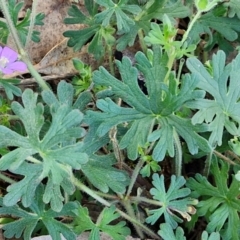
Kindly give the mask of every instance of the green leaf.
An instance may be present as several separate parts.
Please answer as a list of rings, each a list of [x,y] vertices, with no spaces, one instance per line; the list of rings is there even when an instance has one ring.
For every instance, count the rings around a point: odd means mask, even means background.
[[[119,240],[123,240],[127,238],[125,237],[130,234],[130,229],[124,225],[126,225],[126,222],[122,221],[114,225],[110,225],[111,222],[119,218],[120,216],[121,215],[115,212],[115,208],[116,207],[112,206],[109,208],[105,208],[101,214],[100,218],[101,220],[97,225],[100,230],[108,234],[113,239]]]
[[[121,221],[114,225],[110,225],[111,222],[119,218],[120,216],[119,214],[115,212],[115,208],[116,207],[112,206],[109,208],[104,208],[99,217],[96,224],[94,224],[89,216],[88,210],[87,208],[79,207],[77,214],[77,216],[74,221],[74,230],[79,234],[87,230],[91,230],[90,236],[89,239],[92,240],[100,239],[100,232],[103,232],[109,235],[112,239],[117,240],[122,240],[126,239],[126,236],[130,234],[130,232],[129,228],[125,226],[126,224],[125,222]]]
[[[212,232],[209,236],[207,232],[208,231],[204,231],[202,234],[201,239],[204,240],[220,240],[220,236],[219,232]]]
[[[19,83],[20,81],[16,79],[0,79],[0,84],[4,89],[9,100],[13,100],[13,95],[18,96],[18,97],[21,96],[22,92],[20,88],[14,85],[15,84]]]
[[[37,187],[44,178],[46,181],[46,188],[42,198],[45,203],[50,203],[53,210],[58,211],[62,211],[63,191],[71,195],[74,191],[74,186],[71,180],[72,174],[72,169],[80,169],[82,164],[86,163],[88,159],[87,155],[83,150],[83,143],[78,140],[84,136],[85,130],[79,126],[83,119],[83,114],[77,109],[73,109],[73,86],[64,82],[60,82],[57,91],[57,97],[50,91],[45,91],[41,94],[43,99],[49,106],[52,119],[51,124],[42,138],[40,136],[44,121],[43,110],[43,103],[37,103],[37,95],[30,89],[25,90],[22,96],[22,101],[23,105],[17,102],[12,102],[12,109],[21,121],[25,128],[26,136],[23,136],[3,126],[0,126],[0,146],[4,147],[13,146],[16,148],[0,158],[0,170],[8,170],[14,173],[24,176],[22,180],[8,187],[8,192],[4,197],[4,203],[10,206],[16,204],[22,197],[22,203],[24,207],[29,207],[32,203],[34,194]]]
[[[240,21],[237,17],[231,18],[226,17],[216,16],[213,11],[210,11],[199,18],[190,32],[189,37],[190,40],[195,43],[199,41],[200,36],[204,33],[208,34],[209,35],[209,39],[208,44],[209,44],[213,41],[211,28],[212,29],[218,32],[225,38],[229,41],[233,41],[236,40],[240,31]]]
[[[129,32],[130,28],[131,25],[135,25],[133,19],[126,14],[125,11],[129,12],[134,15],[138,14],[141,10],[140,6],[135,5],[131,5],[125,4],[128,2],[126,1],[120,1],[116,4],[110,0],[106,1],[98,0],[95,1],[100,5],[104,6],[106,9],[96,15],[96,22],[100,23],[104,26],[106,27],[106,26],[110,25],[110,21],[113,15],[115,15],[117,27],[118,31],[127,32]]]
[[[188,181],[187,186],[191,188],[198,196],[201,196],[201,200],[198,205],[198,215],[201,216],[209,215],[209,222],[206,230],[209,232],[220,231],[222,228],[222,232],[221,236],[225,239],[239,239],[238,231],[240,226],[239,221],[240,201],[238,197],[240,184],[235,178],[232,178],[229,185],[229,168],[228,164],[220,160],[213,159],[212,166],[212,172],[214,179],[214,186],[204,177],[199,174],[196,175],[196,179],[190,178]]]
[[[42,165],[38,165],[23,163],[17,170],[13,171],[12,172],[19,175],[25,176],[22,180],[15,183],[11,185],[7,188],[8,194],[4,195],[3,201],[5,206],[12,206],[14,205],[21,199],[22,204],[25,206],[30,206],[34,198],[36,189],[39,184],[40,184],[41,180],[39,177],[41,173],[42,169]],[[25,173],[27,172],[28,174]]]
[[[140,19],[139,21],[135,21],[135,24],[130,26],[129,27],[129,32],[124,33],[124,34],[117,39],[117,45],[116,47],[118,51],[122,51],[128,46],[133,46],[136,38],[137,38],[139,30],[141,30],[141,28],[144,32],[148,32],[150,28],[150,23],[148,19],[144,20],[144,21]]]
[[[23,6],[24,2],[22,1],[17,3],[16,0],[10,0],[7,2],[7,6],[14,25],[17,31],[20,38],[21,42],[25,45],[28,32],[28,28],[30,24],[30,17],[31,13],[29,9],[27,11],[23,19],[19,21],[18,15]],[[0,41],[6,44],[10,33],[7,24],[4,22],[0,22]],[[41,14],[37,14],[35,18],[34,25],[43,25],[44,14],[39,13]],[[34,30],[31,39],[35,42],[39,42],[39,32],[35,31]]]
[[[18,238],[22,236],[26,239],[31,239],[32,234],[38,223],[42,222],[46,227],[53,240],[60,240],[60,233],[67,239],[75,239],[75,235],[71,229],[66,225],[55,218],[71,216],[71,217],[75,216],[73,212],[78,207],[77,203],[70,202],[64,205],[60,213],[55,212],[51,209],[45,209],[45,205],[42,201],[42,195],[44,190],[42,185],[39,186],[33,198],[32,204],[30,205],[28,209],[22,207],[16,204],[10,207],[3,204],[2,198],[0,198],[0,214],[9,215],[17,219],[14,221],[3,225],[4,235],[5,237],[10,238],[14,237]]]
[[[107,193],[110,187],[110,189],[117,193],[124,193],[125,189],[129,182],[129,178],[127,174],[123,171],[120,170],[113,167],[112,166],[116,161],[113,156],[109,155],[102,156],[92,155],[89,160],[87,164],[82,165],[82,170],[84,174],[94,186],[103,192]]]
[[[178,224],[177,222],[182,222],[182,219],[177,216],[176,213],[180,214],[184,218],[190,220],[191,218],[188,212],[189,208],[192,203],[192,199],[187,197],[191,192],[189,188],[182,188],[186,181],[183,177],[177,177],[174,175],[171,176],[171,182],[168,190],[166,193],[164,182],[164,177],[162,174],[159,178],[159,175],[155,173],[153,176],[153,184],[155,188],[151,188],[150,192],[154,199],[159,201],[162,206],[160,208],[154,209],[149,211],[150,216],[145,221],[153,225],[163,214],[165,220],[172,228],[176,228]]]
[[[144,147],[148,141],[158,141],[155,146],[153,152],[153,159],[160,162],[164,157],[167,151],[172,156],[174,156],[174,141],[172,132],[176,130],[179,135],[183,137],[187,144],[191,153],[196,154],[199,148],[206,152],[210,151],[209,144],[205,139],[198,135],[198,132],[203,132],[208,130],[205,125],[192,125],[190,121],[179,117],[175,113],[179,111],[183,104],[196,98],[201,98],[204,96],[203,91],[195,90],[197,83],[197,79],[192,79],[186,76],[182,82],[180,90],[174,85],[168,86],[163,82],[166,72],[166,57],[161,55],[160,48],[154,47],[153,63],[142,53],[136,53],[137,68],[133,67],[129,59],[124,57],[122,62],[117,61],[117,65],[120,73],[122,81],[120,81],[110,74],[105,68],[101,67],[99,71],[95,71],[93,77],[93,81],[98,85],[110,87],[110,91],[114,96],[119,97],[127,103],[129,107],[123,107],[119,106],[109,98],[97,100],[97,107],[103,112],[88,111],[86,119],[91,121],[90,128],[93,124],[97,129],[98,136],[102,137],[114,126],[123,124],[127,122],[126,132],[120,142],[120,149],[128,148],[128,158],[135,160],[138,156],[138,147]],[[146,95],[139,87],[137,79],[139,74],[138,69],[144,74],[148,95]],[[158,128],[157,125],[161,128],[152,133],[154,127]]]
[[[186,237],[184,236],[184,232],[182,228],[178,227],[177,226],[176,232],[175,234],[170,224],[166,223],[162,223],[164,224],[160,224],[160,231],[159,229],[158,233],[163,239],[164,240],[186,240]]]
[[[229,2],[225,3],[225,7],[226,5],[229,9],[228,14],[229,17],[234,17],[236,14],[237,16],[240,20],[240,0],[230,0]]]
[[[76,5],[71,5],[71,6],[68,10],[68,15],[72,18],[65,18],[64,21],[65,24],[73,24],[84,23],[88,23],[89,20],[86,15],[83,14]]]
[[[198,79],[197,86],[207,92],[212,96],[212,99],[198,99],[193,102],[189,102],[185,105],[193,109],[198,109],[197,113],[193,116],[192,121],[193,124],[201,123],[205,122],[209,124],[209,129],[211,133],[209,141],[213,145],[219,144],[219,147],[222,143],[222,135],[225,128],[231,135],[240,135],[240,130],[237,123],[240,122],[240,108],[239,97],[240,93],[239,82],[239,77],[240,71],[239,67],[240,61],[240,54],[229,65],[225,67],[225,61],[226,57],[224,51],[220,51],[215,55],[213,56],[212,63],[212,73],[209,73],[207,69],[203,66],[201,62],[195,58],[191,58],[187,60],[187,65],[192,73],[192,79]]]
[[[149,20],[152,19],[156,18],[157,19],[162,20],[164,14],[166,14],[170,17],[175,18],[184,18],[188,16],[189,16],[189,8],[183,5],[182,1],[178,1],[180,0],[177,1],[173,3],[169,3],[169,1],[154,1],[154,3],[147,9],[147,13],[146,16]],[[145,18],[144,16],[143,19]]]
[[[208,0],[196,0],[195,2],[198,9],[201,10],[205,10],[208,4]]]
[[[81,49],[83,45],[87,43],[89,39],[90,39],[97,33],[100,28],[101,27],[97,25],[93,25],[93,26],[79,30],[69,30],[63,33],[64,37],[70,38],[68,41],[68,46],[71,47],[76,51]]]
[[[181,1],[178,1],[174,3],[169,3],[169,1],[152,1],[150,6],[149,7],[146,3],[146,8],[142,8],[144,9],[137,15],[137,19],[133,19],[134,21],[134,25],[129,25],[129,30],[128,32],[124,32],[124,35],[121,31],[122,36],[117,40],[117,50],[121,51],[123,50],[128,46],[133,46],[135,40],[138,34],[138,31],[141,30],[146,34],[149,32],[150,28],[150,22],[154,19],[158,19],[162,21],[163,19],[163,15],[166,14],[170,17],[173,18],[183,18],[189,16],[189,9],[183,5]]]
[[[146,160],[146,165],[141,169],[140,174],[144,177],[150,177],[151,173],[152,172],[156,172],[161,170],[161,168],[157,162],[151,159],[147,161]]]
[[[114,35],[115,29],[108,25],[101,25],[96,18],[98,9],[96,4],[92,1],[85,1],[85,5],[90,15],[88,16],[84,14],[74,5],[71,6],[68,12],[71,18],[65,18],[64,21],[67,24],[75,24],[82,23],[88,26],[84,29],[78,30],[70,30],[63,33],[64,36],[69,38],[68,42],[68,46],[73,48],[76,51],[81,49],[83,45],[89,42],[88,51],[89,53],[93,54],[96,59],[99,59],[104,56],[106,49],[106,44],[111,46],[115,43],[115,39]]]

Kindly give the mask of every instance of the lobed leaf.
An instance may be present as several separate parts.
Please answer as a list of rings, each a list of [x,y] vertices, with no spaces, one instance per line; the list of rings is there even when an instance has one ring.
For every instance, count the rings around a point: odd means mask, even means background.
[[[29,9],[27,11],[24,17],[20,22],[19,19],[19,13],[22,8],[24,3],[23,1],[19,2],[15,0],[8,0],[7,5],[13,24],[16,29],[22,43],[25,45],[28,32],[28,28],[30,24],[30,17],[31,13]],[[6,44],[10,33],[9,29],[6,23],[2,21],[0,21],[0,41]],[[38,14],[37,14],[35,18],[34,25],[43,25],[44,14],[40,13]],[[39,32],[37,31],[33,31],[31,38],[34,42],[39,42]]]
[[[136,53],[137,65],[138,69],[140,69],[144,76],[148,95],[143,92],[139,86],[137,78],[139,73],[136,68],[132,66],[130,60],[124,57],[122,62],[116,61],[118,66],[122,81],[120,81],[110,74],[107,70],[102,67],[94,73],[93,79],[96,84],[110,87],[111,94],[124,100],[128,107],[123,107],[119,106],[109,98],[97,100],[97,106],[102,112],[87,111],[87,119],[92,119],[90,126],[95,125],[98,136],[102,137],[114,126],[128,123],[125,133],[120,142],[120,148],[127,148],[129,158],[135,160],[138,156],[138,147],[143,147],[149,141],[157,141],[153,151],[154,160],[161,161],[167,152],[174,157],[174,142],[172,132],[176,130],[179,135],[183,137],[187,144],[191,153],[196,154],[199,148],[206,152],[210,151],[210,147],[207,141],[197,133],[209,130],[206,125],[192,125],[190,121],[176,116],[176,114],[183,105],[189,101],[201,98],[205,95],[203,91],[195,90],[198,80],[190,78],[190,76],[186,76],[183,80],[182,86],[178,89],[176,84],[168,86],[163,82],[166,72],[165,64],[166,56],[162,56],[159,48],[155,47],[152,59],[152,63],[143,53]],[[161,129],[152,132],[154,127]]]
[[[196,179],[190,178],[187,184],[193,191],[203,198],[198,205],[198,216],[205,216],[208,212],[210,215],[209,217],[210,221],[207,226],[207,231],[211,233],[215,231],[222,231],[222,236],[225,236],[224,239],[238,239],[239,221],[239,216],[240,206],[238,197],[239,191],[239,182],[233,177],[229,187],[228,182],[229,175],[228,173],[229,167],[227,163],[213,159],[212,167],[212,171],[216,186],[214,186],[204,177],[200,175],[201,174],[196,175]]]
[[[57,213],[50,209],[45,209],[45,205],[42,201],[42,195],[44,190],[42,185],[39,185],[32,202],[28,209],[24,208],[17,205],[10,206],[6,206],[0,198],[0,214],[6,214],[11,215],[17,219],[10,223],[5,224],[3,227],[5,237],[10,238],[14,237],[18,238],[22,236],[26,239],[31,239],[32,234],[38,223],[41,222],[44,224],[47,229],[53,240],[57,240],[60,239],[60,233],[67,239],[75,239],[75,235],[69,227],[63,223],[55,219],[56,218],[64,216],[69,216],[73,217],[74,215],[73,211],[79,206],[75,203],[69,203],[64,205],[61,212]]]
[[[112,206],[109,208],[104,208],[100,215],[98,220],[96,224],[94,224],[89,216],[88,209],[81,206],[78,210],[76,220],[75,218],[74,225],[74,230],[79,234],[87,230],[91,230],[89,238],[90,240],[94,240],[98,239],[100,240],[100,232],[104,232],[109,235],[112,239],[121,240],[125,240],[126,236],[130,234],[130,232],[129,228],[125,226],[126,223],[122,221],[114,225],[110,225],[111,222],[119,218],[119,214],[115,212],[115,208],[116,207]]]
[[[160,224],[160,231],[159,229],[158,233],[163,239],[164,240],[186,240],[186,237],[184,236],[184,232],[182,228],[178,227],[176,230],[176,232],[175,234],[170,224],[166,223],[162,223],[164,224]]]
[[[165,190],[164,180],[164,176],[162,174],[159,178],[159,175],[155,173],[153,176],[153,184],[155,188],[151,188],[150,192],[154,199],[159,201],[162,206],[160,208],[151,210],[149,212],[150,216],[146,220],[147,223],[154,224],[164,214],[165,221],[173,228],[177,228],[177,222],[182,222],[182,219],[177,216],[176,213],[180,213],[182,217],[190,220],[190,216],[188,213],[188,208],[192,200],[188,196],[191,192],[189,188],[181,188],[186,182],[183,177],[177,177],[174,175],[171,176],[171,182],[168,191]]]
[[[193,124],[205,122],[209,124],[209,129],[211,133],[209,140],[212,145],[218,144],[220,146],[222,143],[222,139],[224,128],[232,135],[239,135],[240,131],[238,125],[240,121],[240,106],[238,101],[240,94],[239,74],[240,54],[230,64],[225,67],[225,61],[226,57],[224,51],[220,51],[215,55],[213,56],[212,65],[213,71],[211,75],[200,61],[194,58],[187,59],[187,65],[192,73],[192,77],[199,79],[197,86],[210,94],[213,98],[212,100],[208,99],[198,99],[195,101],[189,101],[186,106],[198,110],[191,120]]]
[[[50,203],[52,207],[55,211],[60,211],[63,206],[63,191],[71,195],[74,191],[74,186],[71,181],[72,173],[72,169],[80,169],[82,164],[84,164],[88,161],[88,157],[83,149],[83,143],[78,140],[84,136],[85,130],[79,126],[83,119],[83,114],[77,109],[73,109],[73,86],[62,81],[58,86],[56,98],[51,91],[44,91],[42,94],[43,99],[49,106],[52,117],[52,122],[41,140],[40,133],[43,127],[44,119],[43,115],[44,109],[42,103],[37,103],[37,94],[33,93],[30,89],[25,90],[22,96],[23,105],[16,102],[12,102],[12,109],[22,122],[26,131],[26,136],[23,136],[5,127],[0,126],[0,134],[1,136],[0,145],[5,147],[10,146],[16,148],[2,156],[0,160],[0,170],[7,170],[25,177],[17,183],[13,184],[7,189],[8,193],[4,196],[4,202],[9,206],[16,204],[22,197],[22,203],[24,207],[31,206],[36,189],[43,179],[47,179],[46,189],[42,197],[45,203]]]
[[[111,166],[115,163],[115,161],[114,157],[110,155],[104,156],[91,155],[89,160],[87,164],[82,165],[82,170],[84,174],[94,186],[103,192],[107,193],[110,189],[117,193],[124,193],[126,187],[129,183],[129,178],[127,174],[123,171],[122,171]]]
[[[209,38],[209,43],[210,45],[213,40],[213,36],[211,28],[212,29],[218,32],[225,38],[229,41],[233,41],[237,39],[238,33],[240,32],[239,19],[236,17],[231,18],[218,16],[213,12],[215,11],[211,11],[201,16],[198,20],[192,29],[189,35],[190,40],[194,42],[195,42],[199,40],[199,35],[203,34],[204,33],[208,34]]]
[[[113,15],[115,15],[118,31],[129,32],[131,24],[132,25],[134,25],[134,21],[125,12],[125,11],[129,12],[133,14],[138,14],[141,10],[141,8],[137,5],[129,5],[128,6],[127,1],[119,1],[116,5],[113,1],[109,0],[109,1],[96,0],[96,2],[100,5],[104,6],[106,9],[99,13],[95,16],[96,20],[96,22],[103,24],[102,25],[106,27],[106,26],[110,25],[110,21]]]

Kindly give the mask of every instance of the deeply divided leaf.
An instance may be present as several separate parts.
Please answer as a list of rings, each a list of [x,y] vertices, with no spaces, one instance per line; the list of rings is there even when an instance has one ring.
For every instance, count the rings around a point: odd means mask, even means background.
[[[182,105],[191,100],[195,100],[204,96],[203,91],[195,90],[198,80],[187,77],[183,79],[182,87],[178,89],[168,85],[163,82],[166,74],[166,69],[164,65],[167,56],[162,56],[159,48],[155,48],[152,62],[142,53],[136,53],[137,65],[138,69],[132,65],[130,60],[124,57],[122,62],[116,61],[121,75],[121,81],[110,74],[106,69],[102,67],[94,73],[94,82],[98,85],[109,87],[112,94],[122,99],[128,105],[123,107],[119,106],[109,98],[97,100],[97,107],[103,112],[89,111],[87,118],[96,119],[98,123],[97,133],[100,137],[106,134],[113,126],[125,124],[126,132],[119,143],[121,148],[127,148],[129,158],[135,160],[138,156],[138,146],[142,147],[149,141],[157,141],[153,151],[154,160],[161,161],[168,151],[169,155],[174,157],[174,140],[171,133],[175,130],[186,142],[191,153],[193,154],[197,153],[199,148],[206,152],[211,150],[206,140],[197,133],[209,130],[205,125],[192,125],[190,121],[182,118],[176,115]],[[138,83],[139,68],[145,78],[145,85],[147,89],[147,94],[143,92]],[[153,132],[154,127],[161,128]]]
[[[57,99],[52,92],[48,91],[43,92],[42,96],[44,100],[49,106],[52,118],[51,124],[42,139],[40,136],[40,132],[43,126],[44,120],[44,107],[42,103],[37,103],[37,94],[33,93],[30,89],[25,90],[22,96],[23,105],[16,102],[12,102],[12,109],[22,122],[26,132],[26,136],[23,136],[1,125],[0,130],[2,136],[0,143],[1,147],[14,147],[15,149],[1,157],[0,162],[0,170],[8,170],[14,173],[24,176],[22,180],[9,186],[7,190],[8,192],[4,198],[4,202],[9,206],[16,204],[21,197],[24,208],[30,206],[34,198],[33,197],[36,189],[43,179],[47,179],[45,191],[43,195],[43,202],[51,204],[52,209],[59,212],[63,206],[63,191],[69,194],[74,193],[74,187],[71,180],[72,176],[72,169],[80,169],[82,164],[86,163],[88,159],[87,155],[82,151],[83,143],[78,140],[84,136],[85,132],[79,125],[83,118],[83,114],[77,109],[72,109],[73,99],[73,89],[71,85],[62,81],[58,86]],[[2,137],[6,135],[6,139]]]

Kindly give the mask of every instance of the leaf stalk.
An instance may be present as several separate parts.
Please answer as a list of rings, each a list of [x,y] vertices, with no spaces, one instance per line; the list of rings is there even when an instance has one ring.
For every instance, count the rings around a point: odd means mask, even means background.
[[[4,180],[2,181],[12,184],[17,182],[12,179],[8,177],[0,172],[0,179]]]
[[[24,49],[22,44],[20,40],[15,27],[12,20],[8,9],[8,5],[6,1],[4,0],[0,0],[0,6],[6,20],[10,33],[11,33],[14,40],[14,41],[22,60],[26,63],[27,66],[29,71],[35,79],[39,85],[42,89],[43,90],[50,90],[49,86],[46,83],[42,78],[38,72],[36,70],[29,59],[28,55]]]

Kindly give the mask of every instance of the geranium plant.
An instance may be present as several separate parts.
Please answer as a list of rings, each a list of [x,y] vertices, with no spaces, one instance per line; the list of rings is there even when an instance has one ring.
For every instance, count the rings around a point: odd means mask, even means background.
[[[68,39],[68,46],[79,52],[85,44],[100,66],[94,71],[80,59],[72,59],[78,73],[73,79],[63,80],[52,90],[33,66],[24,47],[31,40],[38,41],[38,33],[33,30],[34,25],[42,24],[43,14],[36,15],[36,0],[33,5],[32,13],[28,10],[25,18],[18,20],[18,14],[24,3],[13,0],[0,0],[0,6],[5,19],[0,21],[0,29],[4,30],[0,37],[6,43],[11,36],[16,44],[17,53],[8,46],[0,47],[0,83],[7,95],[1,100],[0,123],[0,226],[6,238],[21,237],[27,240],[39,235],[48,234],[55,240],[65,239],[74,240],[78,234],[89,231],[89,240],[101,239],[101,231],[113,239],[125,240],[130,235],[145,238],[172,240],[182,239],[240,240],[239,213],[240,170],[239,151],[240,118],[239,97],[240,54],[227,61],[228,55],[239,40],[240,24],[239,1],[201,0],[190,1],[98,0],[85,0],[83,6],[74,1],[68,10],[68,17],[63,21],[67,24],[85,24],[81,30],[66,30],[63,35]],[[7,76],[15,72],[24,72],[27,67],[39,86],[40,92],[27,88],[22,91],[17,85],[20,81],[16,79],[7,80]],[[103,61],[108,61],[107,65],[102,66]]]

